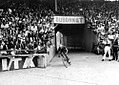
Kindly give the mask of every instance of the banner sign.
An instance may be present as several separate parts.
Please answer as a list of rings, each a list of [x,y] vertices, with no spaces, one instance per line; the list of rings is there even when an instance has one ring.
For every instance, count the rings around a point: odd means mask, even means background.
[[[43,53],[39,54],[20,54],[22,55],[18,54],[19,55],[14,55],[14,57],[11,57],[2,55],[0,58],[0,72],[2,70],[3,71],[7,70],[5,71],[9,70],[8,71],[12,69],[14,70],[15,69],[20,69],[27,68],[36,67],[35,64],[36,63],[32,60],[36,57],[38,57],[42,60],[38,61],[39,63],[40,61],[42,66],[38,65],[41,67],[44,67],[45,69],[47,62],[46,61],[46,57],[49,55],[46,53]],[[23,56],[24,58],[22,58]],[[23,59],[25,58],[25,60]],[[16,56],[18,57],[15,57]]]
[[[54,16],[54,23],[61,24],[85,24],[85,20],[83,16]]]

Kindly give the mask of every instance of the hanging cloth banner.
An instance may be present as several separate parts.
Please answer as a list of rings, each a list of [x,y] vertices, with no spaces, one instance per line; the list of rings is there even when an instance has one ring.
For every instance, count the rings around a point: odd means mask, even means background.
[[[54,16],[54,23],[61,24],[85,24],[85,20],[83,16]]]

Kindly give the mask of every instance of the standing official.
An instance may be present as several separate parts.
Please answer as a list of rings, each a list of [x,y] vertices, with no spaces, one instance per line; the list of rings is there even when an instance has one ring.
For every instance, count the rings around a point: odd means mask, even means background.
[[[115,36],[112,47],[113,55],[113,60],[116,60],[117,62],[118,58],[118,48],[119,42],[118,33],[115,33]]]
[[[105,44],[104,50],[104,54],[102,60],[103,62],[106,58],[106,57],[108,53],[108,58],[110,62],[112,58],[111,57],[111,46],[112,44],[108,37],[106,37],[103,42],[104,46]]]

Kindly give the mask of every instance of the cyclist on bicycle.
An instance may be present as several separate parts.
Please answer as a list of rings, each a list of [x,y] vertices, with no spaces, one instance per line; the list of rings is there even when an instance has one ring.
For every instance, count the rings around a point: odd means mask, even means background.
[[[58,51],[59,57],[61,56],[65,58],[67,60],[64,60],[68,62],[67,63],[71,65],[71,62],[67,54],[68,53],[68,49],[65,47],[67,46],[65,46],[61,44],[60,43]]]

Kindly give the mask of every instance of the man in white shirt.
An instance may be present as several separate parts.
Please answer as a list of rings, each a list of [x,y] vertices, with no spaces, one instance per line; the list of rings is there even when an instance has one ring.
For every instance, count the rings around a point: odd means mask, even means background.
[[[106,58],[107,53],[108,54],[108,58],[110,62],[112,58],[111,57],[111,46],[112,44],[108,37],[104,39],[103,44],[105,45],[104,50],[104,54],[102,60],[103,62]]]

